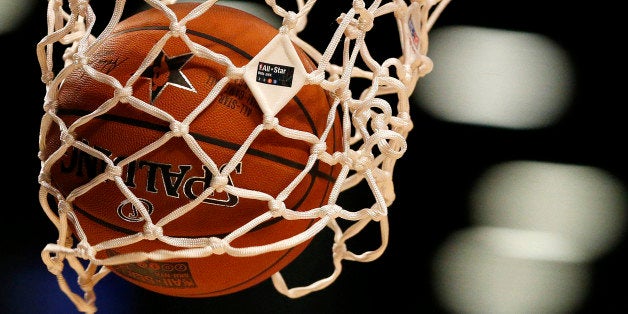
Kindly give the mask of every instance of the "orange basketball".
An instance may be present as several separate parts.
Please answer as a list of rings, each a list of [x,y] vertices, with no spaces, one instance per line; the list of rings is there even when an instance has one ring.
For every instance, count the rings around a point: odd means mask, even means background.
[[[234,257],[227,254],[214,254],[206,257],[173,259],[110,266],[114,273],[143,288],[167,295],[187,297],[217,296],[236,292],[262,282],[294,260],[308,246],[309,240],[290,249],[246,257]],[[157,222],[176,209],[190,202],[211,185],[212,175],[182,137],[174,136],[157,148],[124,165],[121,177],[129,191],[136,195],[150,212],[152,221]],[[179,37],[171,37],[159,54],[133,85],[133,96],[168,114],[178,121],[183,121],[203,100],[227,71],[224,66],[191,54],[190,50]],[[244,81],[232,81],[190,125],[189,131],[204,152],[219,166],[226,164],[255,128],[263,122],[263,114]],[[73,131],[76,140],[96,149],[117,163],[164,136],[172,128],[161,114],[150,114],[126,102],[118,102]],[[264,192],[275,197],[303,170],[311,152],[311,144],[281,136],[274,130],[263,130],[229,177],[229,186]],[[227,56],[238,67],[246,65],[279,31],[256,16],[229,7],[214,5],[209,11],[186,24],[186,32],[193,41]],[[92,67],[117,79],[124,85],[140,66],[149,52],[169,29],[169,21],[161,10],[149,9],[122,21],[87,62]],[[73,200],[72,205],[78,222],[92,245],[111,239],[143,232],[144,221],[113,180],[106,180]],[[203,238],[222,237],[269,210],[267,202],[216,191],[188,213],[164,226],[162,234],[174,237]],[[82,69],[70,73],[59,90],[56,113],[67,126],[93,112],[114,96],[114,88],[89,76]],[[328,94],[317,85],[305,85],[276,116],[280,125],[320,136],[326,126],[330,105]],[[51,184],[65,196],[107,170],[103,158],[71,146],[50,170]],[[285,201],[286,208],[305,211],[325,204],[341,167],[318,162]],[[280,217],[259,226],[231,243],[235,248],[269,244],[300,233],[313,224],[313,220],[287,220]],[[132,245],[99,251],[97,257],[104,258],[128,252],[181,249],[156,240],[143,240]],[[60,129],[53,126],[46,134],[46,147],[42,152],[45,159],[61,148]],[[340,120],[336,120],[327,141],[328,153],[340,150],[342,143]],[[181,3],[170,6],[180,19],[198,4]],[[305,53],[296,49],[308,72],[316,67]]]

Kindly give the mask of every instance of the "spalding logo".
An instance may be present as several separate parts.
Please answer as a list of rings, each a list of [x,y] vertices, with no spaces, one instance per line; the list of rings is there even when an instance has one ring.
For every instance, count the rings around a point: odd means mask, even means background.
[[[198,191],[203,191],[210,187],[213,175],[207,167],[202,165],[204,175],[200,176],[189,175],[195,167],[191,165],[175,165],[145,160],[136,160],[131,162],[123,168],[122,178],[128,187],[134,189],[138,187],[138,178],[142,178],[145,192],[153,194],[161,193],[166,196],[174,198],[184,197],[190,200],[198,198]],[[77,148],[73,148],[69,157],[61,161],[60,168],[62,173],[69,174],[90,179],[95,177],[106,169],[106,163],[102,160],[91,155]],[[126,198],[117,207],[117,214],[123,220],[131,222],[140,222],[144,219],[134,204]],[[239,196],[224,192],[222,193],[215,193],[204,199],[203,203],[227,207],[235,207],[239,202]],[[154,205],[149,201],[140,197],[141,202],[150,214],[154,211]],[[239,163],[234,170],[234,174],[240,174],[242,170],[242,163]],[[109,156],[111,152],[99,147],[93,147]],[[112,159],[115,164],[126,157],[122,156]],[[231,175],[228,175],[228,184],[234,186]],[[164,187],[161,192],[159,187]]]

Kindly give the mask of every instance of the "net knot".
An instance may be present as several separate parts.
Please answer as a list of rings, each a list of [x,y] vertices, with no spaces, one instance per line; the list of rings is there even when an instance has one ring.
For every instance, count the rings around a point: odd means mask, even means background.
[[[326,151],[327,146],[325,142],[324,141],[320,141],[320,142],[314,144],[311,148],[311,153],[312,155],[316,155],[318,156]]]
[[[267,115],[264,115],[263,120],[264,129],[269,130],[274,129],[278,124],[278,120],[276,117]]]
[[[365,4],[364,0],[353,0],[352,6],[357,10],[355,11],[364,10],[366,8],[366,4]]]
[[[87,242],[83,240],[77,244],[76,251],[78,257],[82,259],[88,260],[92,260],[95,259],[96,252],[94,248]]]
[[[214,176],[211,181],[211,186],[214,187],[215,191],[219,193],[223,192],[224,188],[229,182],[228,177],[222,174],[221,174]]]
[[[213,255],[214,254],[221,255],[225,253],[226,252],[225,247],[224,241],[221,239],[217,237],[212,237],[208,239],[209,241],[209,246],[211,247]]]
[[[227,66],[225,76],[232,80],[236,80],[241,79],[244,75],[245,71],[245,67],[243,67]]]
[[[432,71],[434,65],[432,59],[425,55],[420,55],[418,59],[420,60],[420,65],[418,66],[419,76],[422,77],[426,75]]]
[[[351,90],[346,87],[346,85],[343,85],[334,91],[334,95],[339,98],[340,102],[343,103],[350,101],[352,96]]]
[[[341,258],[345,256],[347,252],[347,248],[345,243],[343,242],[335,242],[332,246],[333,257],[336,258],[339,254]]]
[[[76,12],[80,14],[78,15],[82,15],[85,16],[87,11],[87,8],[89,4],[89,0],[80,0],[76,1],[70,1],[69,7],[70,7],[71,12]]]
[[[183,24],[174,21],[169,25],[170,31],[173,37],[181,37],[186,31],[186,26]]]
[[[65,130],[61,132],[60,137],[61,142],[67,145],[72,146],[75,142],[75,138],[73,134]]]
[[[146,223],[144,226],[143,231],[143,235],[146,240],[154,240],[162,237],[163,235],[163,228],[160,226],[155,225],[151,223]]]
[[[397,117],[398,117],[400,121],[399,125],[404,127],[405,130],[408,130],[412,128],[413,124],[412,120],[409,113],[407,112],[400,112]]]
[[[109,178],[113,180],[113,179],[117,177],[121,177],[123,172],[122,169],[122,167],[116,165],[108,164],[107,163],[106,172]]]
[[[73,63],[77,65],[80,65],[81,67],[87,64],[87,59],[83,54],[77,53],[73,53],[72,56]]]
[[[361,151],[351,150],[345,153],[344,163],[346,164],[358,172],[363,172],[366,170],[370,169],[373,162],[375,158],[370,154],[365,154]]]
[[[372,29],[374,25],[374,17],[373,13],[366,9],[364,1],[360,0],[354,0],[353,3],[353,7],[358,15],[357,20],[352,18],[347,26],[345,30],[345,36],[349,39],[355,39],[359,36],[364,34]],[[336,19],[337,23],[342,24],[343,20],[349,18],[347,14],[343,13]]]
[[[124,87],[115,89],[114,93],[114,97],[118,98],[119,102],[124,103],[129,103],[130,100],[129,100],[133,93],[133,90],[131,86],[126,86],[128,87]]]
[[[319,213],[319,218],[323,218],[323,217],[327,216],[331,218],[336,218],[340,215],[342,208],[342,207],[336,204],[328,204],[321,207]]]
[[[189,133],[189,126],[179,121],[174,121],[170,123],[170,128],[172,132],[175,137],[181,137]]]
[[[58,205],[58,211],[60,215],[66,213],[70,211],[72,207],[70,203],[64,200],[58,200],[57,207]]]
[[[289,11],[284,17],[281,30],[286,33],[293,29],[297,26],[298,19],[298,15],[293,11]]]
[[[43,171],[43,169],[41,169],[39,174],[38,177],[38,182],[43,183],[49,183],[51,182],[51,178],[50,173]],[[42,157],[40,156],[39,156],[41,161]],[[41,155],[41,152],[40,154],[37,155]]]
[[[344,32],[345,35],[347,39],[351,39],[352,40],[357,38],[359,34],[356,24],[357,24],[355,20],[351,20],[347,26]],[[338,24],[342,24],[345,19],[350,18],[345,14],[347,13],[341,13],[339,17],[335,20]]]
[[[44,102],[43,109],[45,112],[49,112],[55,110],[57,107],[57,101],[55,100],[49,101],[51,100],[47,100]]]
[[[46,263],[47,268],[49,272],[55,275],[59,275],[63,272],[64,266],[63,260],[57,258],[53,258],[49,260],[51,261]]]
[[[78,284],[81,288],[83,291],[87,291],[94,287],[97,282],[98,281],[93,280],[93,276],[89,276],[81,275],[78,278]]]
[[[367,211],[369,215],[375,222],[380,222],[383,217],[387,216],[387,210],[385,207],[383,210],[379,204],[374,204],[371,208],[367,209]]]
[[[311,84],[320,85],[324,82],[325,78],[325,72],[322,68],[318,68],[312,72],[306,77],[307,81],[307,83]]]
[[[46,84],[47,84],[52,81],[55,77],[55,76],[54,72],[50,71],[44,71],[41,77],[42,82]]]
[[[285,203],[283,201],[279,201],[279,200],[274,199],[269,201],[269,208],[270,212],[274,218],[283,216],[284,213],[286,209]]]
[[[369,31],[373,28],[374,24],[374,15],[369,11],[363,7],[355,9],[360,16],[358,18],[356,28],[357,26],[357,29],[364,33],[368,32]],[[358,1],[361,2],[363,6],[364,5],[364,1]]]

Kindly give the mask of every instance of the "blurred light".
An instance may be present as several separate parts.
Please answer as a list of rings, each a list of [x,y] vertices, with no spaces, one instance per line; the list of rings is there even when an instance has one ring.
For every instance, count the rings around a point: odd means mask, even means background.
[[[222,0],[219,4],[233,7],[257,16],[277,28],[281,26],[282,22],[281,18],[276,15],[268,5],[260,3],[249,2],[245,1],[227,0]]]
[[[422,108],[437,118],[448,121],[517,129],[539,128],[552,124],[562,116],[570,103],[574,87],[574,71],[565,51],[546,37],[536,34],[466,26],[452,26],[435,29],[430,36],[430,48],[428,55],[434,61],[434,70],[418,84],[413,96]]]
[[[16,30],[30,13],[33,8],[34,1],[30,0],[0,0],[0,35]]]
[[[586,296],[591,276],[586,264],[568,261],[578,255],[576,250],[570,248],[569,243],[555,237],[550,233],[544,233],[501,228],[475,227],[453,234],[445,243],[437,253],[434,260],[434,286],[437,297],[444,307],[455,313],[568,313],[580,305]],[[536,251],[532,254],[511,254],[516,250],[530,253]],[[554,249],[547,243],[559,244]]]
[[[475,235],[482,240],[488,249],[501,254],[505,257],[563,262],[578,263],[587,261],[582,251],[578,249],[574,243],[557,234],[546,232],[490,227],[492,228],[485,227],[477,230],[487,231]]]
[[[222,0],[217,2],[217,4],[231,7],[247,12],[260,18],[277,28],[281,26],[282,22],[281,18],[276,15],[269,6],[263,3],[259,3],[247,1],[231,0]],[[197,0],[179,0],[178,3],[185,2],[200,2]]]
[[[620,239],[626,227],[626,191],[619,181],[604,171],[592,167],[528,161],[513,161],[494,166],[479,178],[471,192],[471,210],[472,220],[477,224],[501,227],[550,232],[563,237],[578,245],[583,252],[590,259],[596,258],[610,250]]]

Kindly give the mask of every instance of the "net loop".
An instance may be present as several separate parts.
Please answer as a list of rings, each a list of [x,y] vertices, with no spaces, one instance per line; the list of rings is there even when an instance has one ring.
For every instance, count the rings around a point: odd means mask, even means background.
[[[390,131],[392,132],[387,132],[387,137],[382,137],[387,140],[384,140],[377,142],[378,147],[382,153],[384,155],[391,160],[396,160],[402,157],[406,153],[407,149],[407,142],[405,138],[401,136],[397,133]]]
[[[53,253],[52,251],[43,250],[42,253],[42,260],[44,261],[48,271],[52,274],[56,276],[62,274],[65,267],[64,260],[60,258],[58,258],[57,253]]]
[[[418,58],[419,65],[417,69],[418,69],[419,75],[421,77],[423,77],[432,71],[434,65],[432,59],[429,57],[424,55],[420,55]]]

